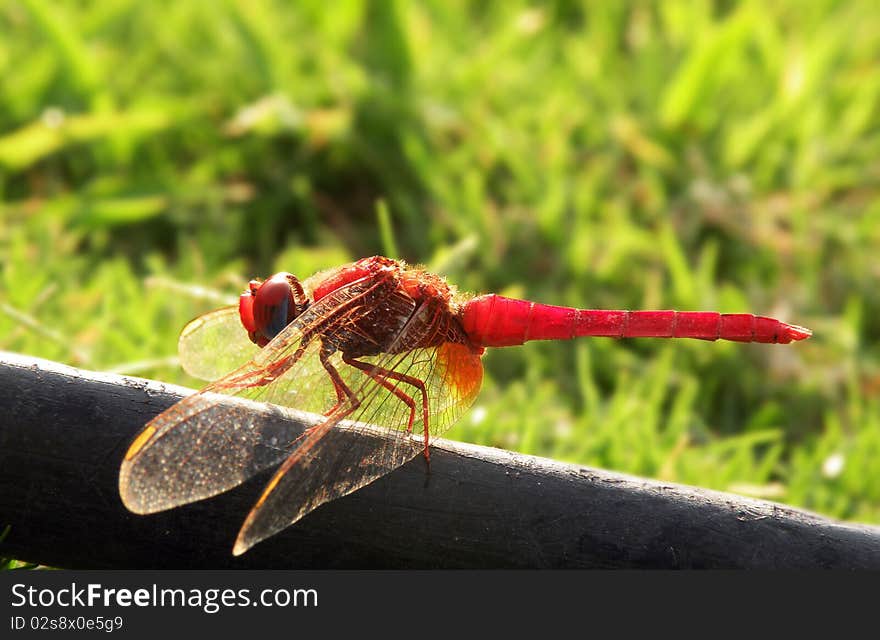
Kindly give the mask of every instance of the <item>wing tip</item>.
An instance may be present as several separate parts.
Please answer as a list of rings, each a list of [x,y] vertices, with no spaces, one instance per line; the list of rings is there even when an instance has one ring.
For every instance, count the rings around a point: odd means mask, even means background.
[[[253,545],[245,542],[239,537],[235,542],[232,552],[232,556],[240,556],[250,549]]]
[[[253,529],[251,525],[253,518],[253,508],[238,534],[234,543],[232,551],[233,556],[240,556],[246,552],[258,543],[277,532],[278,531],[261,536],[257,536],[253,535]]]
[[[132,481],[132,464],[125,460],[121,466],[119,474],[118,493],[123,506],[130,512],[137,515],[150,515],[165,510],[171,507],[161,504],[157,504],[155,500],[151,499],[149,489],[145,490],[142,485],[138,485],[137,480]]]
[[[132,490],[128,472],[125,464],[120,471],[120,475],[118,491],[121,502],[129,512],[139,515],[147,515],[156,511],[149,508],[147,501],[143,500],[141,494],[137,491]]]
[[[122,503],[128,511],[137,515],[147,515],[156,511],[149,508],[145,502],[138,499],[137,493],[128,491],[126,487],[120,486],[119,495]]]

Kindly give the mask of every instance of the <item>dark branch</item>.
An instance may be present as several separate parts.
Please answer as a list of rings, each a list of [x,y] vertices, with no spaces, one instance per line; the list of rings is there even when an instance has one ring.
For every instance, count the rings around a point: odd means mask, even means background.
[[[139,516],[129,513],[120,502],[117,491],[119,462],[131,439],[149,419],[179,399],[188,390],[141,379],[88,372],[29,357],[0,353],[0,527],[9,526],[0,554],[62,567],[115,568],[131,567],[370,568],[500,567],[713,568],[880,568],[880,528],[843,524],[784,506],[701,489],[651,481],[483,447],[439,440],[433,450],[429,476],[423,458],[417,459],[362,490],[320,508],[295,525],[236,559],[231,554],[232,543],[243,519],[267,478],[265,474],[221,496],[155,515]]]

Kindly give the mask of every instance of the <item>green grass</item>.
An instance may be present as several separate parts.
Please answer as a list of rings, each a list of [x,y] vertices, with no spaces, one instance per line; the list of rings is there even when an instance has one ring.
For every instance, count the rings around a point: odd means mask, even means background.
[[[880,59],[880,11],[866,2],[621,2],[532,4],[523,2],[334,3],[156,2],[113,0],[83,4],[13,0],[0,5],[0,347],[93,369],[118,371],[196,386],[173,363],[177,332],[189,318],[218,304],[191,284],[234,297],[250,278],[282,269],[301,274],[379,252],[426,264],[470,292],[491,291],[579,307],[710,309],[771,315],[813,328],[814,339],[790,346],[596,339],[489,351],[485,384],[477,404],[448,437],[678,482],[767,497],[846,519],[880,523]]]

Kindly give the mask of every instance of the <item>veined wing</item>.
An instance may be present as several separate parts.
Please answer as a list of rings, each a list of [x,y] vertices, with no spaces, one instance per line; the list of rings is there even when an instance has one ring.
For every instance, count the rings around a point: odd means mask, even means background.
[[[190,321],[181,332],[178,342],[178,349],[181,365],[187,373],[202,380],[211,381],[218,380],[229,372],[241,366],[255,356],[260,348],[248,339],[247,333],[241,323],[237,306],[228,306],[204,314]]]
[[[407,344],[431,344],[425,338],[439,329],[437,319],[422,306],[407,321],[388,353],[358,360],[366,367],[357,368],[336,355],[331,363],[349,388],[355,390],[355,401],[343,403],[324,423],[316,426],[295,444],[289,456],[278,469],[249,515],[237,539],[233,553],[241,554],[253,545],[292,524],[321,504],[355,491],[412,459],[425,448],[423,403],[427,404],[430,434],[436,435],[448,429],[472,403],[480,388],[482,368],[479,356],[463,342],[444,342],[435,347],[411,349],[395,354]],[[401,398],[401,394],[411,399],[410,404]]]
[[[334,387],[319,358],[323,337],[340,330],[370,311],[372,307],[363,303],[364,296],[377,293],[377,283],[358,281],[341,288],[309,308],[246,363],[198,392],[185,398],[152,420],[135,439],[126,454],[120,469],[120,494],[128,509],[137,513],[153,513],[222,493],[286,458],[302,434],[304,424],[322,422],[321,414],[333,407],[337,397]]]

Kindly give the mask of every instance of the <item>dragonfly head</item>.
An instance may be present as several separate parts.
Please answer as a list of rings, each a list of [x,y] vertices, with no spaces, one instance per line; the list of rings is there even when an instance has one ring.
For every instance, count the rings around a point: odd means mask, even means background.
[[[252,342],[263,347],[306,309],[310,303],[298,279],[290,273],[281,272],[264,281],[252,280],[248,288],[240,297],[239,308],[240,319]]]

